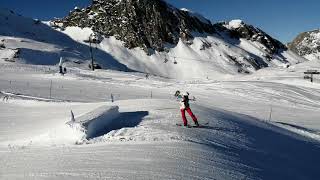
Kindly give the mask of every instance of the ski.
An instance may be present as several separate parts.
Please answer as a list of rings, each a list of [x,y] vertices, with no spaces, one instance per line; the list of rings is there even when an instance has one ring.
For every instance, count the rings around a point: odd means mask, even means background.
[[[199,126],[195,125],[191,125],[189,124],[186,126],[184,127],[193,128],[200,128],[208,125],[209,123],[210,122],[205,122],[207,123],[199,124]],[[184,126],[184,124],[180,123],[176,123],[177,126]]]
[[[187,126],[184,126],[184,124],[178,123],[175,124],[178,126],[179,126],[191,128],[192,126],[188,124]]]

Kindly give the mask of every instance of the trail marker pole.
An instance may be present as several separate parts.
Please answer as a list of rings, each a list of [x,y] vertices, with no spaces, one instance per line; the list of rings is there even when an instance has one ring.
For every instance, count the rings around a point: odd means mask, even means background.
[[[50,82],[50,98],[51,100],[52,90],[52,79]]]
[[[271,103],[270,108],[269,121],[270,123],[272,119],[272,112],[273,110],[272,105]]]
[[[114,102],[114,97],[112,93],[111,94],[111,102]]]

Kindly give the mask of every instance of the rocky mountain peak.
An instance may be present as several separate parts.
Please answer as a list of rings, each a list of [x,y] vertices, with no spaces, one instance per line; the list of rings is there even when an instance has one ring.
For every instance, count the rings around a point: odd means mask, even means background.
[[[129,48],[141,47],[146,51],[152,50],[163,51],[165,43],[177,44],[180,38],[186,41],[193,38],[192,32],[207,33],[213,33],[214,29],[213,26],[209,20],[205,21],[197,16],[188,11],[176,9],[162,0],[93,0],[91,5],[89,7],[82,9],[75,9],[66,17],[62,20],[64,26],[69,26],[90,27],[96,32],[100,33],[105,36],[114,36],[119,40],[123,41],[125,46]]]
[[[287,50],[287,47],[279,41],[273,38],[269,35],[260,29],[251,25],[245,23],[244,21],[240,20],[231,20],[233,21],[225,22],[224,22],[220,24],[229,30],[232,37],[241,38],[248,39],[246,40],[256,41],[262,44],[266,47],[266,51],[271,54],[275,53],[279,50]]]
[[[88,27],[106,37],[113,36],[125,43],[124,46],[130,49],[137,47],[144,49],[148,53],[153,50],[162,51],[166,51],[165,44],[171,44],[176,45],[180,39],[190,45],[194,37],[193,32],[200,33],[214,34],[215,33],[219,34],[220,31],[228,31],[230,36],[234,38],[244,38],[253,41],[257,41],[265,46],[265,51],[270,54],[276,53],[280,50],[287,50],[286,46],[258,28],[249,25],[240,20],[235,20],[227,22],[213,24],[207,19],[198,14],[186,9],[178,9],[174,7],[162,0],[93,0],[91,5],[86,8],[81,9],[77,8],[70,12],[68,16],[61,20],[64,27],[69,26]]]
[[[314,30],[312,31],[304,32],[298,35],[292,42],[288,44],[289,49],[293,51],[302,56],[309,56],[316,55],[320,53],[320,30]]]

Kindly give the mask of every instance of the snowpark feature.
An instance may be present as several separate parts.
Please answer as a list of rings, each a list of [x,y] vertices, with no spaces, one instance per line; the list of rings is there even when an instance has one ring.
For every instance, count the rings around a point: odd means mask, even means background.
[[[77,118],[73,121],[69,123],[71,127],[75,125],[76,122],[86,129],[86,138],[89,139],[95,137],[97,137],[100,133],[105,131],[109,124],[111,124],[113,120],[117,118],[119,115],[119,110],[118,112],[119,107],[115,106],[110,106],[112,107],[106,106],[102,106],[88,113]]]

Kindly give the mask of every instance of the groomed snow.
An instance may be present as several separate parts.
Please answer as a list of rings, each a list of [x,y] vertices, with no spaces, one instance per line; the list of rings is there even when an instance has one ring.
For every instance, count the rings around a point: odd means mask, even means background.
[[[0,86],[3,91],[25,94],[17,96],[11,93],[9,99],[0,102],[0,136],[1,178],[8,179],[109,179],[121,178],[128,179],[296,179],[314,179],[320,176],[316,164],[319,161],[319,125],[320,87],[317,83],[312,84],[301,77],[302,71],[309,66],[320,67],[317,62],[301,64],[287,69],[270,68],[253,75],[222,81],[208,80],[182,81],[151,76],[147,80],[142,73],[128,73],[100,70],[94,72],[77,69],[72,70],[64,76],[46,72],[46,67],[25,65],[19,65],[19,71],[7,64],[0,64]],[[177,89],[190,92],[197,99],[190,104],[200,123],[210,123],[202,128],[184,128],[174,125],[181,122],[178,103],[172,96]],[[108,121],[109,116],[100,120],[106,119],[107,124],[96,135],[86,139],[85,129],[81,126],[70,127],[65,123],[71,120],[70,110],[74,113],[77,122],[81,116],[91,120],[108,112],[107,107],[119,106],[119,115],[109,115],[114,120]],[[49,92],[51,79],[52,85],[51,99]],[[111,102],[111,93],[116,101]],[[90,117],[87,113],[96,115]],[[1,99],[6,95],[2,94]]]

